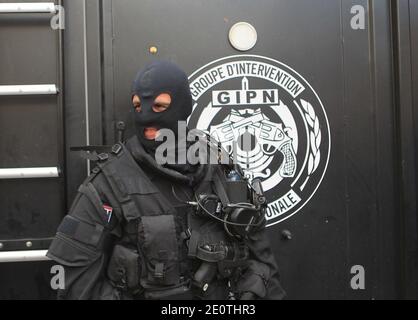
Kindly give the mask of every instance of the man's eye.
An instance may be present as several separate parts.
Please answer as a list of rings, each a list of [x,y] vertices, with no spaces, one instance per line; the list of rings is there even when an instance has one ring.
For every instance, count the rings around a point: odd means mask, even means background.
[[[154,104],[153,109],[156,112],[162,112],[168,109],[168,106],[166,105],[158,104]]]

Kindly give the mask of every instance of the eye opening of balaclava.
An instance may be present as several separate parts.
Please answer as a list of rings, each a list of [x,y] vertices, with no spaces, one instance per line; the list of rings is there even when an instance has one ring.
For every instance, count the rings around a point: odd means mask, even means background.
[[[171,106],[171,94],[166,92],[163,92],[157,96],[152,104],[152,109],[155,113],[159,113],[167,111]],[[133,94],[131,98],[133,102],[134,106],[133,106],[136,113],[137,111],[137,113],[141,112],[142,106],[141,100],[136,100],[137,95]],[[168,100],[167,98],[168,95]],[[138,110],[139,107],[139,112]]]
[[[178,137],[178,121],[187,121],[192,111],[192,98],[187,75],[176,65],[167,61],[156,61],[149,64],[139,71],[133,83],[132,90],[132,98],[136,95],[140,98],[141,108],[141,112],[134,112],[135,124],[138,138],[148,152],[153,152],[162,142],[146,139],[144,132],[145,128],[169,129],[173,131],[175,136]],[[155,112],[153,109],[155,99],[162,93],[170,94],[171,99],[171,103],[168,109],[161,112]]]

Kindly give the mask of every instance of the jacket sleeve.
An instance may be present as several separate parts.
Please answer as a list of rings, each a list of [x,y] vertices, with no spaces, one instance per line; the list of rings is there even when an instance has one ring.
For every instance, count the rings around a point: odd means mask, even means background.
[[[103,299],[118,299],[118,291],[112,287],[106,277],[106,269],[112,244],[112,239],[111,232],[114,227],[118,223],[116,217],[111,217],[110,223],[108,214],[103,207],[103,203],[100,198],[99,194],[91,183],[85,183],[80,187],[79,192],[72,206],[68,215],[64,218],[50,247],[47,256],[64,267],[65,273],[65,289],[58,292],[58,298],[72,300]]]
[[[263,230],[259,231],[246,240],[247,245],[250,253],[247,267],[243,272],[242,278],[238,281],[238,290],[244,298],[253,299],[251,298],[270,300],[282,300],[286,294],[280,283],[278,267],[264,228]]]

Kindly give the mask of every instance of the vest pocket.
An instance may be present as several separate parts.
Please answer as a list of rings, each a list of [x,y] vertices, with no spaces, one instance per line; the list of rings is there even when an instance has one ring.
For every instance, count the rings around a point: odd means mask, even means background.
[[[155,286],[171,286],[179,284],[180,280],[179,269],[179,259],[178,242],[174,217],[173,215],[161,215],[159,216],[143,216],[139,224],[139,245],[144,256],[146,270],[146,274],[141,282],[144,288],[149,288]]]
[[[113,252],[108,265],[107,275],[114,285],[114,286],[123,290],[129,290],[132,294],[137,294],[141,289],[139,285],[140,283],[139,278],[141,273],[139,261],[140,262],[139,255],[136,250],[126,247],[126,246],[117,244],[114,248]]]

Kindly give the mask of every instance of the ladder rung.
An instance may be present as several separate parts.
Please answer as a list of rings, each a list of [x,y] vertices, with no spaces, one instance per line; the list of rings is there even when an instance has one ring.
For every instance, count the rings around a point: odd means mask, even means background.
[[[4,96],[9,95],[54,95],[58,93],[58,89],[57,89],[56,85],[52,85],[48,84],[49,85],[4,85],[0,86],[0,95]]]
[[[0,6],[0,13],[55,13],[56,11],[55,4],[52,2],[44,2],[40,3],[1,3]]]
[[[45,255],[47,254],[47,250],[37,250],[33,251],[22,251],[4,252],[0,252],[0,263],[22,262],[27,262],[46,261],[51,260]]]
[[[59,177],[59,171],[57,167],[46,167],[44,168],[14,168],[0,169],[0,180],[5,179],[18,179],[39,178],[54,178]]]

